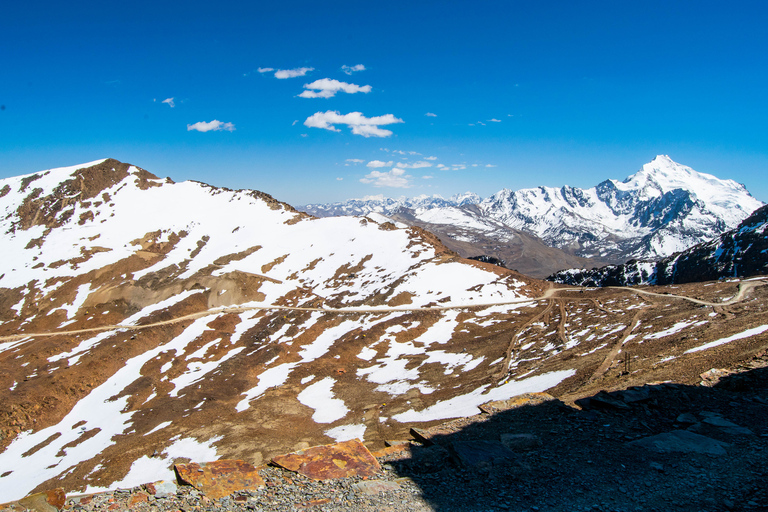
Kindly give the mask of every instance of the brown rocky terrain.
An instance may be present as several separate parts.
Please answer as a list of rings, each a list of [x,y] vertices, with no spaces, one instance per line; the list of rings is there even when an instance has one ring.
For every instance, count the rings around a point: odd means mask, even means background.
[[[768,289],[762,279],[693,283],[679,286],[597,289],[558,287],[493,265],[460,259],[428,233],[353,219],[310,219],[261,194],[148,178],[144,171],[107,162],[98,163],[108,198],[98,207],[89,198],[72,198],[44,223],[20,221],[19,207],[31,196],[52,205],[62,182],[53,171],[12,181],[0,201],[8,258],[0,274],[0,484],[6,502],[61,486],[68,495],[126,488],[172,477],[173,464],[238,458],[257,468],[277,455],[357,437],[386,464],[380,478],[393,483],[383,494],[371,494],[352,477],[317,484],[273,467],[259,470],[273,485],[214,500],[182,487],[178,498],[140,498],[133,506],[166,509],[387,509],[567,509],[565,503],[625,510],[663,508],[662,492],[648,490],[671,474],[687,483],[693,467],[714,490],[712,508],[762,499],[752,488],[755,453],[764,446],[762,354],[766,347]],[[710,478],[708,459],[642,458],[624,443],[674,430],[676,418],[687,411],[696,419],[678,424],[737,447],[723,467],[746,483]],[[533,434],[542,445],[511,458],[466,465],[459,440],[501,441],[501,434]],[[435,445],[380,452],[388,443],[412,439],[412,428],[425,430],[457,418],[467,418]],[[743,368],[758,382],[746,392],[699,385],[708,370]],[[482,404],[542,390],[558,400],[479,416]],[[646,486],[629,508],[605,494],[626,486],[597,476],[615,474],[621,464],[630,469],[626,480]],[[125,508],[139,490],[95,495],[90,503],[69,501],[69,508]],[[673,382],[676,386],[654,384],[639,401],[577,399],[655,382]],[[750,429],[754,435],[731,441],[728,434],[707,431],[714,416]],[[685,511],[709,502],[677,500]],[[90,174],[75,168],[66,176]],[[142,210],[131,209],[140,197]]]

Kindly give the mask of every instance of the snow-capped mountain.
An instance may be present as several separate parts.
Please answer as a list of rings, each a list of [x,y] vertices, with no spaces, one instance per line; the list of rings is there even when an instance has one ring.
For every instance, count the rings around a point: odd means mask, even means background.
[[[559,188],[544,187],[516,191],[504,190],[488,198],[479,205],[484,214],[511,227],[533,233],[550,245],[569,250],[583,257],[597,256],[624,261],[631,258],[653,258],[664,257],[711,238],[737,225],[762,203],[751,196],[744,186],[731,180],[722,180],[674,162],[668,156],[660,155],[624,181],[607,180],[592,188],[582,189],[566,186]]]
[[[547,278],[558,283],[583,286],[620,286],[646,284],[658,285],[708,281],[723,278],[768,275],[768,205],[760,208],[739,224],[738,228],[726,232],[708,242],[696,245],[682,252],[655,262],[633,260],[621,265],[612,265],[590,270],[584,269],[574,269],[564,270]]]
[[[369,211],[395,216],[399,220],[421,225],[450,236],[451,229],[437,226],[460,228],[457,241],[470,243],[483,241],[484,248],[459,252],[466,257],[495,251],[486,241],[493,238],[503,245],[509,241],[516,230],[537,237],[547,245],[573,256],[617,263],[634,258],[650,259],[664,257],[712,238],[736,226],[762,203],[750,195],[743,185],[700,172],[675,162],[665,155],[659,155],[638,172],[622,181],[610,179],[588,189],[565,186],[559,188],[543,187],[513,191],[505,189],[479,202],[475,196],[466,204],[421,200],[388,200],[378,195],[375,201],[363,200],[324,207],[316,205],[306,211],[323,216],[332,210],[335,215],[364,214]],[[508,255],[502,259],[513,262],[517,257]],[[549,273],[557,269],[549,267]]]
[[[366,196],[361,199],[351,199],[343,202],[310,204],[300,207],[301,210],[318,217],[341,216],[366,216],[373,213],[389,216],[393,215],[404,209],[426,209],[454,207],[476,204],[481,201],[480,196],[471,192],[465,192],[446,199],[439,195],[421,195],[410,198],[402,196],[396,199],[386,197],[382,195]]]

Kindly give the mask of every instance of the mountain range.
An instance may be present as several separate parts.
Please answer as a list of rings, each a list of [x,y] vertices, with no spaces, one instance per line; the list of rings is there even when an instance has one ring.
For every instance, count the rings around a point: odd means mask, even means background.
[[[559,188],[543,187],[513,191],[506,188],[483,200],[470,193],[447,200],[437,197],[420,196],[411,200],[389,200],[380,196],[329,205],[306,205],[303,210],[316,216],[384,214],[409,225],[418,225],[438,234],[446,245],[464,256],[476,256],[484,253],[506,261],[508,266],[538,277],[564,268],[619,263],[632,259],[652,259],[665,257],[712,238],[734,227],[762,204],[740,184],[697,171],[673,161],[666,155],[660,155],[623,181],[609,179],[589,189],[564,186]]]
[[[410,437],[410,430],[478,414],[480,405],[543,390],[564,400],[603,388],[669,380],[697,383],[716,352],[719,365],[735,364],[751,354],[765,329],[768,293],[758,282],[745,283],[736,300],[737,283],[721,282],[664,289],[651,300],[631,290],[572,291],[493,264],[460,258],[429,232],[373,217],[314,218],[260,191],[225,189],[197,182],[173,182],[130,164],[108,159],[0,180],[0,483],[0,503],[21,498],[29,492],[62,487],[69,492],[91,492],[171,479],[173,463],[238,458],[258,466],[275,456],[321,444],[358,438],[372,449]],[[622,360],[631,352],[632,373],[621,374]]]

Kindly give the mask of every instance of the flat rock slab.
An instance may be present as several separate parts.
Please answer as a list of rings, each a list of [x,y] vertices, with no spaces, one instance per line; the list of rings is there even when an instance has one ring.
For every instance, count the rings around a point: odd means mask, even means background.
[[[170,496],[175,495],[178,489],[176,484],[170,481],[166,481],[162,480],[144,485],[148,492],[157,498],[164,498]]]
[[[458,463],[470,467],[485,464],[490,464],[517,461],[519,457],[500,442],[484,440],[476,440],[474,441],[462,441],[450,443],[450,447],[452,454]]]
[[[727,433],[739,435],[753,435],[752,431],[723,418],[716,416],[711,416],[702,420],[702,423],[717,427]]]
[[[479,406],[480,410],[488,414],[494,414],[505,411],[514,409],[525,406],[533,406],[541,404],[545,402],[555,400],[555,397],[547,393],[541,392],[527,393],[510,398],[506,400],[492,401]]]
[[[38,512],[56,512],[60,510],[64,507],[66,500],[66,495],[63,488],[58,488],[47,491],[33,494],[25,497],[17,501],[4,504],[0,504],[0,509],[7,509],[12,510],[17,508],[27,510]]]
[[[315,480],[322,480],[343,478],[352,476],[369,477],[379,473],[381,468],[377,460],[359,440],[351,440],[344,442],[311,448],[273,458],[272,463],[288,470],[296,472]]]
[[[253,489],[265,486],[263,479],[259,476],[257,469],[252,465],[241,460],[221,460],[216,462],[181,464],[176,464],[174,468],[180,483],[190,485],[196,488],[212,499],[219,499],[240,490]]]
[[[480,414],[470,417],[461,418],[423,429],[414,427],[410,429],[411,435],[418,441],[427,444],[431,444],[437,440],[440,436],[447,436],[463,430],[471,424],[482,423],[489,419],[488,414]]]
[[[515,434],[508,433],[506,434],[501,434],[500,438],[501,442],[505,447],[514,452],[534,450],[542,445],[540,438],[534,434],[527,433]]]
[[[367,495],[375,495],[383,492],[387,492],[400,489],[400,485],[396,482],[392,481],[374,480],[366,480],[368,481],[363,481],[352,484],[352,488]]]
[[[683,430],[675,430],[670,432],[644,438],[630,442],[628,445],[642,448],[661,453],[679,452],[680,453],[698,453],[716,455],[727,455],[726,448],[727,444],[702,435]]]

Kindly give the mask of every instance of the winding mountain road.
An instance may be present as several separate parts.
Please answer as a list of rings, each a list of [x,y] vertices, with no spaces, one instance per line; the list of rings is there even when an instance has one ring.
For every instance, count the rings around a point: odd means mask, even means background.
[[[101,332],[112,330],[140,330],[177,323],[223,313],[241,313],[249,311],[300,311],[319,312],[335,314],[438,311],[499,306],[545,301],[555,298],[556,294],[563,292],[581,292],[590,288],[556,288],[551,285],[542,296],[534,298],[523,298],[510,301],[476,304],[469,304],[438,306],[406,307],[356,308],[332,308],[270,305],[262,306],[228,306],[213,308],[207,310],[178,317],[173,319],[139,325],[128,325],[120,324],[73,330],[38,333],[30,333],[0,336],[0,341],[17,341],[21,339],[32,337],[51,337],[78,334]],[[762,278],[757,280],[740,282],[737,294],[729,300],[720,302],[710,302],[679,295],[651,292],[630,287],[605,287],[638,294],[666,298],[685,300],[704,306],[725,306],[741,302],[753,288],[768,284],[768,278]],[[557,297],[558,300],[583,300],[583,297]]]

